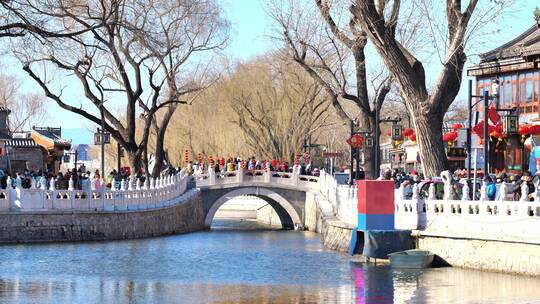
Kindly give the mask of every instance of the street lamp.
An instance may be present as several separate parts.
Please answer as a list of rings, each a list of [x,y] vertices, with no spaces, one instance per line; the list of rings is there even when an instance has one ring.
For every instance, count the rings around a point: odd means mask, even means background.
[[[398,123],[401,122],[401,118],[397,117],[391,118],[390,116],[386,116],[384,119],[380,119],[379,122],[382,123],[387,122],[392,123],[391,130],[391,139],[395,142],[402,140],[403,126]],[[376,148],[378,152],[380,149],[380,147],[378,144],[379,142],[376,138],[376,144],[378,145]],[[377,170],[380,171],[380,167],[378,163],[377,164]],[[379,128],[379,124],[375,127]],[[378,159],[378,153],[377,154],[376,153]]]
[[[493,79],[491,82],[491,89],[492,95],[489,94],[489,91],[484,91],[483,95],[472,95],[472,79],[469,79],[469,85],[468,112],[467,145],[467,183],[470,183],[471,177],[471,161],[472,139],[472,108],[477,105],[480,100],[473,104],[472,99],[475,98],[483,100],[484,109],[483,110],[484,121],[483,128],[484,133],[483,137],[484,163],[484,177],[489,173],[489,136],[488,132],[489,128],[489,120],[488,116],[489,104],[489,100],[494,100],[495,104],[495,111],[509,112],[504,121],[504,131],[509,134],[517,133],[518,129],[519,115],[513,114],[517,108],[507,109],[501,109],[498,107],[499,103],[498,99],[500,83],[498,79]]]
[[[104,149],[104,145],[110,143],[110,132],[107,131],[103,128],[97,128],[97,130],[94,134],[94,144],[96,145],[100,145],[101,147],[101,172],[102,178],[104,175]]]
[[[63,157],[63,161],[64,163],[68,163],[71,162],[71,155],[75,156],[74,157],[74,167],[77,171],[78,156],[78,152],[76,148],[74,151],[75,152],[70,151],[65,153]]]

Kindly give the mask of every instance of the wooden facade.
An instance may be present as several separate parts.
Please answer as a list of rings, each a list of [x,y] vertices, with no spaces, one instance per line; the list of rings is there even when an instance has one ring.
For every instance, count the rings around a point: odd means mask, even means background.
[[[476,96],[482,96],[486,90],[491,95],[495,95],[492,91],[492,84],[496,79],[499,83],[498,96],[494,101],[498,109],[516,109],[519,114],[520,123],[528,123],[540,117],[540,23],[536,23],[521,35],[497,48],[481,55],[480,63],[468,68],[468,76],[475,77],[476,83]],[[524,148],[522,137],[516,134],[507,136],[504,140],[497,139],[490,142],[490,165],[495,173],[500,172],[521,173],[527,170],[528,164],[528,153]],[[476,109],[478,113],[478,120],[483,119],[483,102],[478,102]]]

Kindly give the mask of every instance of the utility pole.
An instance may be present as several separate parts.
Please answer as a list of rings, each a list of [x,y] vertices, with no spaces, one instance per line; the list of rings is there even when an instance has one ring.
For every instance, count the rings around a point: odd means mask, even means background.
[[[101,180],[103,180],[105,171],[105,144],[105,120],[104,115],[103,104],[100,108],[101,120],[101,129],[99,133],[100,133],[101,139],[101,176],[100,175]]]

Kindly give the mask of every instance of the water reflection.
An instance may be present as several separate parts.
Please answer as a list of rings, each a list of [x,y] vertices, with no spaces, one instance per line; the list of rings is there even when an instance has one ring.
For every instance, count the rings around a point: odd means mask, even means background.
[[[387,266],[376,266],[351,263],[349,257],[324,249],[317,234],[279,231],[237,231],[220,230],[152,239],[118,242],[0,246],[0,303],[273,303],[501,303],[540,302],[540,280],[534,278],[449,268],[418,271],[396,271]]]

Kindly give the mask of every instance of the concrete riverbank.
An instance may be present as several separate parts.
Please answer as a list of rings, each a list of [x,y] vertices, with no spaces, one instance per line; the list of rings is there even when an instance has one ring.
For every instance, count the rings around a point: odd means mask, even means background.
[[[125,211],[50,211],[28,212],[0,212],[0,243],[62,242],[67,241],[87,241],[133,239],[151,237],[202,230],[204,226],[204,213],[200,196],[198,190],[192,189],[183,194],[177,203],[170,206],[153,209]]]

